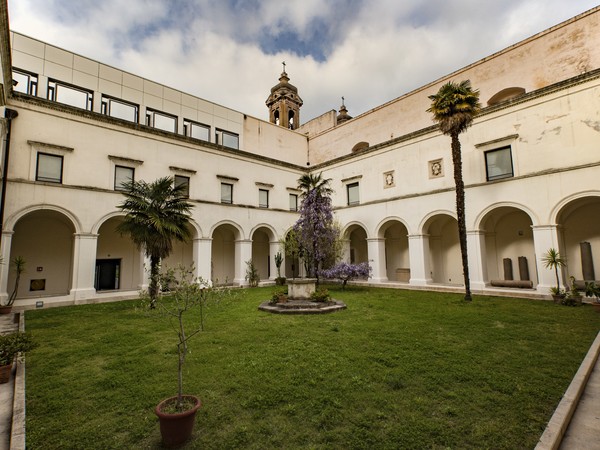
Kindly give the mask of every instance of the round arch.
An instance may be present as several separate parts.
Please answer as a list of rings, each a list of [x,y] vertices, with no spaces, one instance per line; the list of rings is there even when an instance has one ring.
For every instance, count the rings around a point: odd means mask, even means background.
[[[432,221],[437,220],[441,216],[448,216],[456,220],[457,218],[455,212],[448,210],[437,210],[429,213],[422,219],[418,227],[419,233],[428,234],[424,231],[428,228]]]
[[[395,216],[389,216],[382,220],[378,223],[375,229],[375,235],[379,238],[383,238],[386,230],[386,226],[387,226],[392,222],[398,222],[403,225],[407,230],[408,234],[411,234],[410,229],[407,222],[403,219],[399,217]]]
[[[531,221],[533,226],[538,226],[540,223],[539,219],[535,213],[529,208],[521,204],[513,202],[498,202],[492,204],[488,206],[478,214],[474,222],[474,229],[481,229],[482,225],[489,216],[489,214],[498,209],[503,207],[512,208],[519,210],[527,214]]]
[[[241,240],[246,239],[245,235],[243,231],[243,228],[235,222],[230,220],[223,220],[216,223],[210,228],[210,232],[208,236],[210,238],[213,236],[216,229],[224,225],[228,225],[232,227],[236,230],[237,235],[235,237],[236,239],[240,239]]]
[[[39,205],[32,205],[22,209],[12,214],[6,221],[6,225],[4,231],[14,231],[15,224],[23,217],[32,212],[46,210],[54,211],[60,213],[68,218],[75,229],[75,233],[82,233],[82,226],[80,220],[70,211],[60,206],[47,204],[41,204]]]
[[[600,191],[596,190],[590,190],[588,191],[583,191],[566,197],[560,201],[552,208],[550,213],[549,218],[550,223],[555,225],[558,224],[558,218],[562,211],[563,212],[565,207],[573,202],[578,200],[583,199],[590,197],[600,197]]]
[[[13,233],[10,243],[10,250],[9,261],[19,256],[25,259],[28,268],[21,280],[17,298],[27,298],[43,296],[55,296],[68,295],[72,288],[74,266],[75,234],[82,228],[72,214],[66,213],[63,208],[51,206],[52,207],[32,207],[24,209],[11,217],[12,221],[11,226]],[[8,271],[8,281],[9,285],[13,284],[16,275],[11,264]]]

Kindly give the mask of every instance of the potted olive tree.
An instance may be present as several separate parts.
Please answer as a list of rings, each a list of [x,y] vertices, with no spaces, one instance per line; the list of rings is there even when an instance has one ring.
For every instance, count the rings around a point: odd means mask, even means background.
[[[29,334],[22,332],[16,332],[4,335],[0,335],[0,384],[7,383],[10,379],[13,363],[17,355],[32,350],[37,347],[37,343],[35,343]]]
[[[178,362],[177,395],[163,400],[155,407],[155,412],[159,419],[161,435],[164,445],[168,447],[177,447],[189,439],[193,430],[197,410],[201,407],[201,401],[197,396],[184,394],[183,379],[183,369],[188,351],[188,344],[190,339],[204,330],[206,314],[208,309],[218,303],[232,291],[212,288],[204,279],[195,279],[193,275],[194,271],[193,266],[188,268],[180,266],[176,271],[172,269],[159,278],[169,279],[169,289],[161,300],[155,303],[155,309],[151,308],[152,301],[148,293],[142,293],[143,306],[149,315],[167,319],[175,332]]]
[[[549,248],[542,258],[545,267],[549,269],[553,269],[555,273],[557,285],[558,286],[550,288],[550,291],[555,303],[561,303],[565,296],[567,291],[560,287],[560,281],[558,272],[560,268],[568,266],[567,265],[566,259],[562,258],[557,250],[553,248]]]

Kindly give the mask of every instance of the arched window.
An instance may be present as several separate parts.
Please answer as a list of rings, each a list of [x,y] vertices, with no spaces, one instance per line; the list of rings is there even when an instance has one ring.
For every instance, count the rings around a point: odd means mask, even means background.
[[[356,144],[352,149],[352,153],[355,153],[366,149],[369,147],[369,143],[364,141]]]
[[[525,89],[521,87],[510,87],[502,90],[498,92],[488,100],[487,104],[490,106],[509,100],[513,99],[525,93]]]

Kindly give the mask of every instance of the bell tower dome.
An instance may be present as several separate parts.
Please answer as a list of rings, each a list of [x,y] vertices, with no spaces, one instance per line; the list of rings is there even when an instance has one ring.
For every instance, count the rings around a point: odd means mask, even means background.
[[[289,83],[289,78],[285,70],[285,62],[283,62],[283,71],[279,79],[279,83],[272,88],[266,104],[269,109],[269,122],[294,130],[300,126],[300,108],[303,104],[303,100],[299,97],[297,88]]]

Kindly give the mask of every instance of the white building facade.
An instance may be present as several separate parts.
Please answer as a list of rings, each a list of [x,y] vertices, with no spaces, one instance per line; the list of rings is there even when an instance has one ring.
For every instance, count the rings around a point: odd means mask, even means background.
[[[296,88],[285,85],[287,108],[280,118],[273,90],[270,97],[271,120],[285,118],[280,125],[257,119],[8,30],[6,5],[3,1],[1,18],[3,175],[2,236],[0,252],[4,262],[21,255],[27,262],[15,305],[28,306],[40,301],[64,304],[133,296],[147,284],[144,253],[114,229],[124,215],[116,207],[122,200],[121,181],[133,178],[149,181],[168,175],[188,187],[192,210],[192,242],[178,245],[163,265],[194,264],[198,275],[217,283],[245,285],[246,261],[252,259],[265,283],[277,277],[274,258],[286,233],[298,218],[297,178],[310,171],[332,179],[334,208],[343,229],[346,259],[353,262],[370,261],[373,271],[370,282],[424,289],[460,289],[463,281],[456,218],[450,142],[432,124],[428,98],[447,80],[470,79],[485,107],[462,138],[470,273],[473,292],[544,296],[556,282],[554,272],[545,268],[541,258],[551,246],[568,258],[568,267],[560,274],[563,285],[570,275],[581,281],[600,278],[600,224],[600,8],[596,8],[489,57],[350,120],[337,121],[335,110],[297,127],[301,102]],[[8,297],[15,277],[9,264],[0,265],[0,299]],[[284,275],[291,276],[292,265],[286,261]]]

